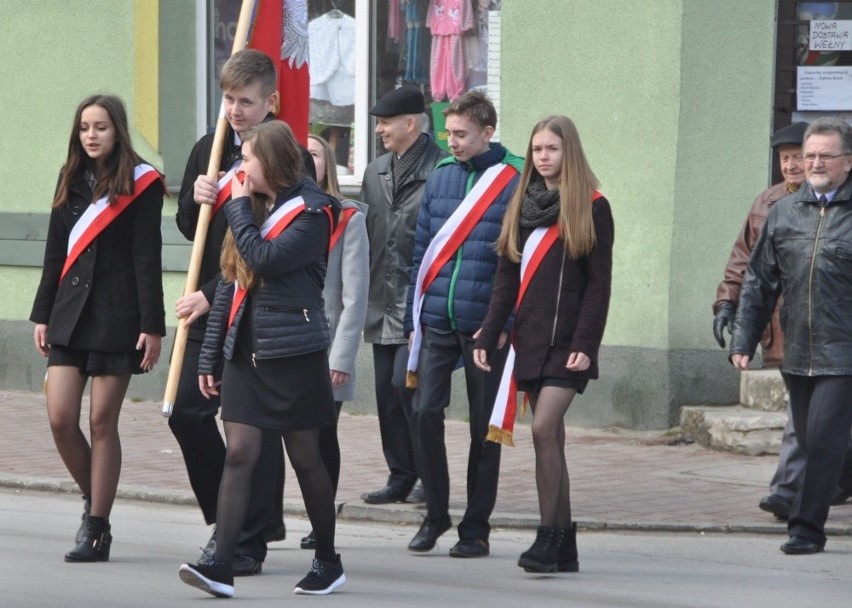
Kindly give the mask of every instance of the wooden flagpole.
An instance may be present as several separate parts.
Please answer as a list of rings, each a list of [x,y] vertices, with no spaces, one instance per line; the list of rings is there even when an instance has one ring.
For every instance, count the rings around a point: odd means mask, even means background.
[[[188,334],[188,326],[180,319],[177,326],[162,409],[162,415],[167,417],[171,415],[176,397],[180,375],[184,357]],[[184,295],[188,295],[196,291],[200,272],[200,268],[213,206],[205,204],[200,207],[187,276]],[[223,103],[220,107],[207,174],[214,181],[218,180],[224,140],[228,125]],[[252,16],[257,0],[243,0],[240,11],[232,48],[232,55],[246,46]]]

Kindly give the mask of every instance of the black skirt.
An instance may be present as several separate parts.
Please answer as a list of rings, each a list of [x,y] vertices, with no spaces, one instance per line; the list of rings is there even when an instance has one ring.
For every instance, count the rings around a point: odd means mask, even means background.
[[[47,366],[69,366],[78,368],[81,374],[87,376],[105,376],[135,374],[146,373],[140,367],[144,354],[144,350],[121,353],[110,353],[95,351],[78,350],[52,345],[49,352]]]
[[[578,379],[547,377],[541,377],[535,380],[519,381],[517,384],[517,391],[538,394],[542,388],[549,386],[554,387],[575,389],[579,395],[583,393],[588,383],[588,379]]]
[[[335,424],[337,416],[331,383],[326,349],[301,355],[253,361],[251,345],[251,324],[241,323],[233,358],[224,365],[221,388],[221,417],[223,421],[237,422],[279,431],[295,431],[322,427]]]

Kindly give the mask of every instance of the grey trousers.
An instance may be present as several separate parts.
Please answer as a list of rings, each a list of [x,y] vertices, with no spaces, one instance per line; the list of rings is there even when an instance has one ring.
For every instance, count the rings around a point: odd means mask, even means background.
[[[807,461],[807,456],[797,441],[789,399],[787,405],[788,420],[783,433],[778,465],[770,483],[770,494],[779,496],[792,502],[801,486],[801,482]],[[852,467],[852,435],[847,449],[845,469]],[[844,488],[844,490],[852,491],[852,488]]]

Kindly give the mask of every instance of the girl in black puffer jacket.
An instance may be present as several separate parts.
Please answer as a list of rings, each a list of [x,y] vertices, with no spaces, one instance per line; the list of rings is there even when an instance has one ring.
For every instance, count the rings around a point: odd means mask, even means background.
[[[342,566],[334,547],[335,513],[331,480],[319,452],[319,430],[337,421],[327,358],[329,335],[322,295],[329,239],[339,211],[339,201],[323,193],[314,182],[302,176],[302,155],[290,128],[281,121],[263,123],[243,136],[243,166],[232,185],[233,200],[224,205],[230,229],[222,248],[222,280],[216,292],[199,361],[199,389],[207,397],[221,393],[221,409],[227,443],[227,455],[219,493],[215,554],[206,554],[198,564],[184,564],[179,572],[183,581],[215,595],[233,596],[233,576],[230,566],[247,509],[253,470],[258,458],[264,430],[280,432],[301,487],[306,508],[315,533],[317,547],[311,571],[296,587],[296,593],[328,594],[346,581]]]

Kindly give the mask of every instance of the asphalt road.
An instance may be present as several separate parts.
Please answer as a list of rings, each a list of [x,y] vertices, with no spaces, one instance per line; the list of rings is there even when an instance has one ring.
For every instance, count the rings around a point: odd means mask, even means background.
[[[147,608],[204,606],[207,601],[254,608],[304,605],[312,603],[359,608],[395,606],[533,607],[554,606],[610,608],[728,607],[812,608],[849,606],[852,595],[852,538],[831,538],[825,554],[791,558],[777,550],[783,539],[777,535],[681,534],[580,532],[579,541],[581,570],[579,574],[531,575],[517,568],[516,559],[532,540],[530,531],[498,529],[492,533],[492,557],[476,560],[449,559],[446,552],[455,540],[451,535],[441,539],[436,550],[426,555],[412,555],[404,548],[416,529],[406,525],[339,523],[338,546],[349,581],[336,593],[324,598],[293,596],[292,588],[308,569],[312,554],[298,548],[298,540],[308,529],[307,521],[288,519],[288,539],[272,545],[261,576],[237,579],[235,599],[217,600],[181,583],[176,572],[181,562],[195,559],[209,534],[195,508],[134,501],[118,501],[112,516],[114,541],[109,564],[65,564],[62,555],[72,547],[81,505],[79,499],[70,495],[3,489],[0,497],[0,608],[70,607]]]

